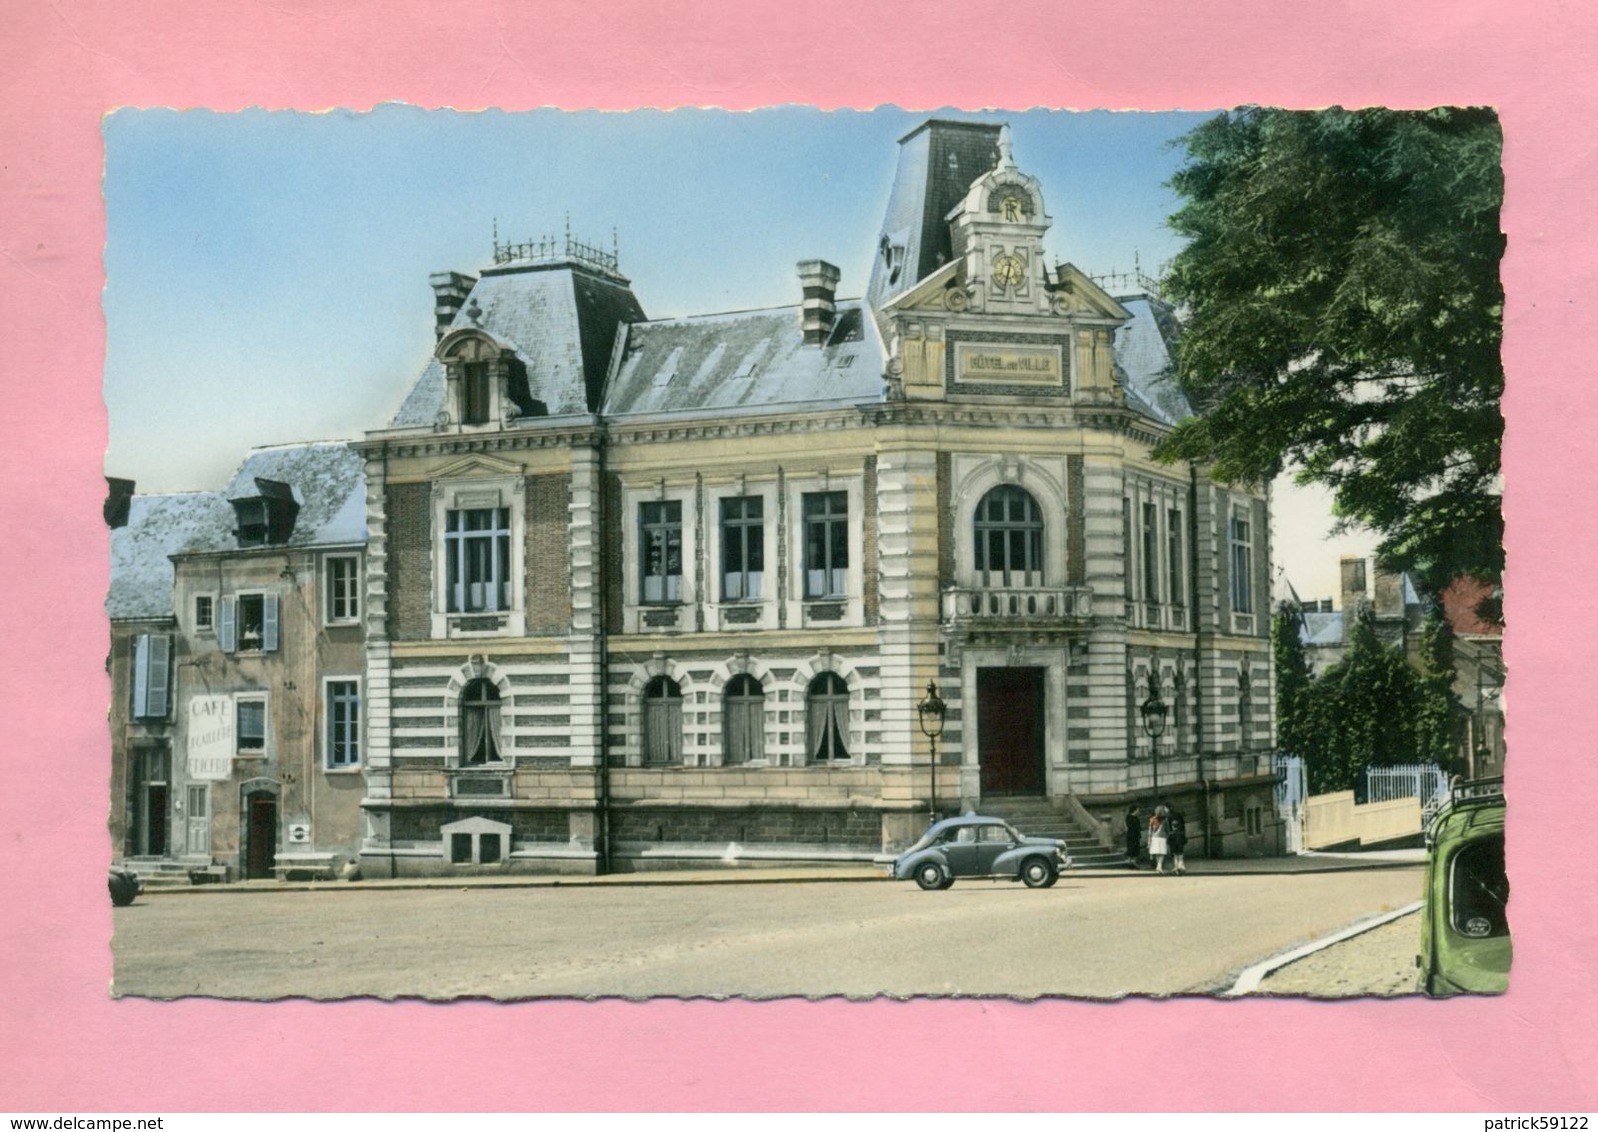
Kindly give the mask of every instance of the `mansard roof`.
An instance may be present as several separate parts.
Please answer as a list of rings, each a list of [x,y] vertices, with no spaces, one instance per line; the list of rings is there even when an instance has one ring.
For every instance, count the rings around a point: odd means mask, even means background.
[[[516,260],[484,270],[446,331],[477,328],[511,351],[526,369],[531,396],[546,405],[549,414],[557,416],[590,412],[597,406],[620,323],[641,321],[645,315],[623,278],[563,256],[543,259]],[[432,426],[445,406],[445,371],[437,359],[431,357],[389,427]]]
[[[1164,424],[1173,425],[1194,414],[1191,404],[1174,379],[1175,347],[1180,330],[1173,309],[1163,301],[1146,294],[1115,297],[1133,317],[1115,331],[1114,354],[1128,405]]]
[[[825,345],[808,347],[803,340],[799,305],[638,323],[629,326],[603,412],[614,416],[744,409],[759,410],[789,405],[807,407],[878,402],[884,398],[882,346],[873,319],[868,318],[862,300],[838,301],[836,322]]]
[[[290,547],[357,544],[366,542],[366,499],[363,459],[347,442],[333,441],[259,448],[251,451],[222,494],[228,500],[258,495],[257,479],[289,484],[300,506],[291,535],[282,545]],[[225,537],[209,546],[191,545],[188,550],[235,549],[231,511]]]

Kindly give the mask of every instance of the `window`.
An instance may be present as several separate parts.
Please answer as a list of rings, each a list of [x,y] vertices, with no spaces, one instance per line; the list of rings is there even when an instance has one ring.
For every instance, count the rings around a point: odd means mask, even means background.
[[[360,714],[361,708],[358,682],[353,680],[328,681],[326,688],[327,738],[325,764],[328,769],[345,769],[357,767],[360,761]]]
[[[359,558],[354,555],[336,555],[325,558],[325,619],[328,624],[357,622],[359,615]]]
[[[1012,485],[1001,485],[989,491],[978,503],[974,519],[975,568],[982,576],[983,584],[1026,585],[1039,583],[1043,567],[1043,527],[1040,509],[1032,496],[1022,488]]]
[[[682,697],[680,688],[676,681],[667,676],[656,676],[646,686],[644,692],[643,735],[643,759],[646,764],[666,764],[679,762],[681,758],[682,714]]]
[[[1144,502],[1141,507],[1142,517],[1142,572],[1144,601],[1152,605],[1159,601],[1159,578],[1157,508],[1153,502]]]
[[[823,672],[811,681],[807,693],[807,748],[810,758],[819,761],[835,761],[848,759],[847,745],[849,696],[847,686],[841,677],[831,672]]]
[[[1252,551],[1250,521],[1237,511],[1233,511],[1230,522],[1230,592],[1232,608],[1235,613],[1252,613],[1251,567]]]
[[[463,691],[460,702],[460,761],[462,765],[479,765],[501,761],[500,744],[501,701],[499,691],[491,681],[480,677],[468,683]]]
[[[212,595],[195,595],[194,603],[193,626],[196,633],[208,633],[214,629],[214,599]]]
[[[1449,870],[1449,885],[1452,925],[1455,931],[1470,938],[1484,938],[1509,935],[1506,912],[1510,888],[1505,866],[1503,835],[1499,834],[1467,844],[1455,854]]]
[[[675,603],[681,599],[682,558],[682,506],[680,500],[640,503],[639,514],[640,536],[641,596],[642,603]]]
[[[218,636],[219,646],[226,652],[276,651],[279,646],[279,601],[277,595],[260,593],[223,597]]]
[[[448,510],[445,536],[448,611],[456,613],[494,612],[509,608],[510,545],[509,510],[503,507]]]
[[[465,363],[462,368],[462,423],[467,424],[482,424],[490,421],[491,409],[491,384],[489,364],[483,361]]]
[[[758,600],[762,592],[764,542],[763,523],[763,500],[759,497],[723,498],[721,506],[723,601]]]
[[[240,698],[235,701],[236,719],[236,745],[239,754],[260,755],[266,754],[266,701],[264,697]]]
[[[166,719],[169,708],[171,649],[171,638],[165,634],[139,634],[134,641],[134,654],[131,715],[135,719]]]
[[[1169,602],[1173,607],[1181,608],[1185,604],[1183,578],[1184,555],[1182,551],[1183,535],[1182,512],[1176,508],[1168,508],[1167,513],[1167,574]]]
[[[849,560],[848,547],[848,505],[846,492],[805,493],[802,506],[804,528],[805,598],[838,598],[846,595]]]
[[[764,759],[763,726],[764,691],[758,680],[747,674],[739,674],[729,681],[724,695],[723,712],[724,736],[724,762],[731,764]]]

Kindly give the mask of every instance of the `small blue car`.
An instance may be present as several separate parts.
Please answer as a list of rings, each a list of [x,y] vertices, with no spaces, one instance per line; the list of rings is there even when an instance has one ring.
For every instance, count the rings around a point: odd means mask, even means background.
[[[914,879],[923,890],[948,889],[958,877],[999,877],[1021,881],[1030,888],[1048,888],[1056,882],[1059,872],[1072,866],[1064,841],[1023,836],[1002,819],[970,814],[935,822],[918,841],[894,861],[890,873],[896,879]]]

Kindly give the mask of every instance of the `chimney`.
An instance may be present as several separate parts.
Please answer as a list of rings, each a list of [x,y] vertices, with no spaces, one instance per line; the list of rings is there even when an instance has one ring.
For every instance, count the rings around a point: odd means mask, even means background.
[[[442,272],[429,275],[429,281],[435,292],[435,314],[436,318],[435,341],[441,340],[447,332],[456,315],[464,304],[476,281],[476,277],[455,272]]]
[[[126,526],[129,520],[131,500],[135,491],[135,481],[107,476],[108,493],[103,505],[103,516],[108,528],[114,529]]]
[[[1374,573],[1374,607],[1376,616],[1383,618],[1402,618],[1405,612],[1400,576],[1378,569]]]
[[[1366,560],[1356,556],[1343,556],[1340,560],[1340,607],[1343,614],[1342,625],[1344,642],[1349,639],[1358,611],[1366,602]]]
[[[802,326],[805,346],[823,346],[830,336],[836,319],[835,293],[841,274],[839,268],[822,260],[805,260],[797,265],[803,290],[802,313]]]

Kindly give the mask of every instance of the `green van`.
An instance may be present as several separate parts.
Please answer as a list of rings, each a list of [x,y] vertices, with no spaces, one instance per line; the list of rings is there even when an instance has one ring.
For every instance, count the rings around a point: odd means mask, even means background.
[[[1501,778],[1453,784],[1449,800],[1431,821],[1426,833],[1427,861],[1417,964],[1419,990],[1429,995],[1496,994],[1506,992],[1512,949],[1506,911],[1509,893],[1504,854],[1505,804]]]

